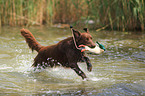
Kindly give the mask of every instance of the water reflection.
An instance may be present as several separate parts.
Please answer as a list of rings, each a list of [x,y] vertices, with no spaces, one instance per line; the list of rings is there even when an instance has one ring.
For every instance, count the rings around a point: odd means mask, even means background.
[[[93,72],[88,72],[86,68],[86,64],[82,63],[79,63],[80,68],[85,72],[89,79],[88,81],[84,81],[78,76],[76,74],[73,70],[60,67],[56,68],[48,68],[45,70],[39,70],[34,73],[33,68],[30,67],[33,62],[33,58],[38,54],[34,51],[33,54],[26,44],[23,37],[20,34],[20,28],[11,28],[5,27],[1,29],[0,36],[0,91],[0,95],[45,95],[88,95],[96,95],[101,96],[108,95],[112,96],[113,95],[145,95],[145,63],[145,34],[137,34],[129,32],[126,33],[122,32],[109,32],[105,31],[101,32],[90,31],[94,38],[94,41],[98,41],[106,47],[107,51],[102,54],[98,55],[92,54],[87,54],[91,60],[93,67]],[[39,42],[43,45],[48,45],[56,43],[61,40],[72,35],[69,29],[44,28],[39,28],[35,27],[29,29],[34,35]]]

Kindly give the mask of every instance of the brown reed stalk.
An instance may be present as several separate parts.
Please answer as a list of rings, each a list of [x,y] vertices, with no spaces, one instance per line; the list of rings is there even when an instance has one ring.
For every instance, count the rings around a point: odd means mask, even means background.
[[[94,29],[103,27],[107,25],[108,26],[104,28],[109,28],[113,30],[115,29],[124,31],[127,30],[133,30],[140,29],[144,32],[145,22],[145,1],[143,0],[0,0],[0,26],[8,25],[13,26],[19,25],[20,26],[25,26],[38,25],[49,24],[51,25],[57,23],[63,23],[86,26],[90,24],[85,23],[86,20],[92,20],[95,22],[93,25],[87,26],[89,27],[96,28]],[[112,21],[116,20],[115,21],[115,22]]]

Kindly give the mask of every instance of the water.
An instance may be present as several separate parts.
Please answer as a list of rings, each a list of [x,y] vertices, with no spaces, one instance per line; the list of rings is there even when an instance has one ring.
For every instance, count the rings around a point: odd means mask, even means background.
[[[65,96],[70,95],[78,95],[87,96],[91,95],[104,96],[145,96],[145,34],[138,32],[119,32],[113,31],[115,32],[106,31],[100,32],[90,31],[94,38],[94,42],[98,41],[105,46],[107,50],[103,54],[97,55],[91,54],[87,54],[91,60],[93,67],[92,72],[88,72],[86,68],[86,63],[79,63],[80,68],[84,71],[89,79],[88,81],[83,81],[74,71],[70,69],[66,69],[62,67],[52,68],[48,68],[44,70],[37,70],[35,73],[31,67],[33,62],[33,58],[35,57],[37,53],[30,50],[25,42],[24,38],[20,34],[20,29],[22,28],[16,27],[13,28],[9,27],[3,27],[0,31],[0,95],[9,95],[13,96],[28,95],[26,96],[33,95],[44,95],[42,96],[51,95],[61,95]],[[71,31],[68,29],[62,29],[41,27],[32,27],[28,29],[34,34],[34,35],[40,44],[45,45],[49,45],[54,44],[63,39],[67,37],[71,36]]]

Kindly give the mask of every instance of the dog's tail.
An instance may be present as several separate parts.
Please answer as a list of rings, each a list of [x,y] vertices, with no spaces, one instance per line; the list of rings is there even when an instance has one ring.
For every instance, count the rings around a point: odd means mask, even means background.
[[[36,40],[32,33],[28,30],[23,28],[24,29],[19,30],[21,31],[21,34],[25,39],[28,44],[28,46],[33,50],[31,51],[36,50],[38,53],[39,51],[42,47]]]

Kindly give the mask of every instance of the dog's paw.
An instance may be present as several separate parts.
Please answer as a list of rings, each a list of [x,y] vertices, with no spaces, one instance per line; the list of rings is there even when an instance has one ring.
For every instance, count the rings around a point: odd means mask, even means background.
[[[88,78],[84,78],[83,81],[89,81],[91,79]]]
[[[87,69],[90,73],[92,70],[92,66],[88,66],[90,67],[87,67]]]

